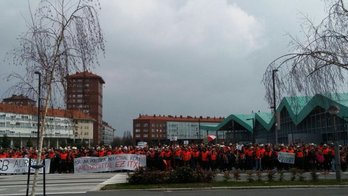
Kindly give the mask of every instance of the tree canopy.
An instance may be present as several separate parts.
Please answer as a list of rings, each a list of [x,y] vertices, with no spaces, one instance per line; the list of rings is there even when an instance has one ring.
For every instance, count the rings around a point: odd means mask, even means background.
[[[320,23],[316,25],[310,19],[306,18],[303,28],[304,39],[300,40],[291,36],[290,48],[292,52],[280,56],[270,63],[265,72],[262,81],[266,89],[266,100],[273,105],[272,70],[278,70],[276,74],[275,81],[277,88],[276,96],[279,101],[285,95],[291,96],[300,95],[311,95],[323,93],[335,93],[341,90],[345,81],[348,67],[348,12],[345,0],[326,0],[327,4],[327,16],[322,19]]]

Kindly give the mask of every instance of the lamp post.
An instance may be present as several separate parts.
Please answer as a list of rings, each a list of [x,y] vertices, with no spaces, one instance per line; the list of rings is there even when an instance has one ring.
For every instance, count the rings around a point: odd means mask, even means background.
[[[38,75],[38,108],[37,113],[38,117],[37,124],[37,149],[39,148],[40,132],[40,119],[41,121],[40,117],[41,103],[41,73],[38,71],[33,72]]]
[[[338,138],[336,124],[336,115],[339,113],[340,109],[338,106],[334,105],[330,105],[327,111],[329,111],[327,112],[333,116],[333,120],[335,140],[334,148],[335,154],[335,165],[336,179],[337,181],[341,181],[341,171],[340,156],[338,142]]]
[[[199,117],[198,126],[198,134],[199,132],[198,141],[199,141],[200,141],[201,137],[201,128],[200,124],[201,122],[202,116]],[[199,142],[198,142],[198,143],[199,143]]]
[[[274,114],[275,124],[274,128],[275,136],[275,143],[278,144],[278,128],[277,130],[278,126],[277,124],[276,105],[276,100],[275,85],[275,75],[278,70],[279,69],[273,69],[272,71],[272,75],[273,91],[273,106],[272,106]]]

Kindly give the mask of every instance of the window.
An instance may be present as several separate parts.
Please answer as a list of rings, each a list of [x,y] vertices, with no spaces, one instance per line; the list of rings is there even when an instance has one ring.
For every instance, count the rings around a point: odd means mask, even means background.
[[[136,129],[135,131],[136,133],[140,133],[140,129]]]

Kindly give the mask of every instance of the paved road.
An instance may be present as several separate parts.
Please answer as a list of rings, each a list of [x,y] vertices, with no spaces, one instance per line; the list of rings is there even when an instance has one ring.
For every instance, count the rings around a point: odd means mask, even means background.
[[[117,182],[118,176],[122,175],[122,179],[124,179],[124,173],[98,173],[94,174],[50,174],[46,175],[46,194],[64,194],[69,195],[77,193],[85,193],[89,191],[97,190],[98,187],[110,181],[110,178],[113,182]],[[26,191],[27,175],[0,175],[0,196],[21,195],[25,195]],[[42,177],[40,174],[39,180],[39,184],[37,190],[37,194],[42,194]],[[29,194],[31,191],[31,184],[30,186]],[[31,180],[34,178],[31,176]]]
[[[233,195],[240,196],[280,196],[278,195],[285,196],[306,196],[310,195],[317,196],[326,196],[330,195],[335,196],[348,196],[348,188],[346,187],[344,188],[297,188],[275,189],[241,189],[233,190],[229,189],[221,190],[194,190],[172,191],[146,191],[142,190],[136,191],[106,191],[92,192],[88,192],[84,194],[78,194],[73,196],[112,196],[139,196],[137,195],[146,196],[212,196],[229,196]]]

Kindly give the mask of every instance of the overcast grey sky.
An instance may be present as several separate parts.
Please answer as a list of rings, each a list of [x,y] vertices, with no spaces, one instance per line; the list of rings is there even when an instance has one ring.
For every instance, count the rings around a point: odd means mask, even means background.
[[[301,30],[300,25],[303,21],[305,15],[317,22],[324,17],[324,2],[319,0],[138,0],[101,0],[100,20],[106,41],[106,56],[101,58],[101,66],[96,68],[94,72],[103,77],[106,83],[104,89],[104,119],[121,133],[126,130],[132,130],[132,120],[140,114],[153,114],[207,116],[227,116],[232,113],[250,113],[254,111],[270,111],[269,107],[264,98],[265,90],[261,83],[262,76],[267,66],[272,60],[288,51],[289,34],[301,37]],[[0,41],[0,58],[4,59],[7,52],[18,46],[17,37],[26,30],[25,18],[29,16],[27,0],[0,0],[0,7]],[[7,62],[0,61],[0,98],[7,97],[6,90],[12,84],[4,78],[12,72],[24,70],[24,67],[10,67]],[[30,0],[33,10],[37,5],[38,0]]]

